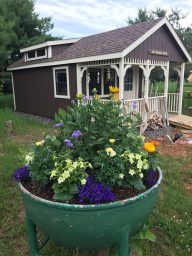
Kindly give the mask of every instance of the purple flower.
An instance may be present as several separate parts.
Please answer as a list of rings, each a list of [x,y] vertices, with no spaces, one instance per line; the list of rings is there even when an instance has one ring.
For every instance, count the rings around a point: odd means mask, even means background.
[[[30,171],[28,166],[24,165],[24,166],[17,169],[13,174],[14,177],[17,182],[20,182],[30,177]]]
[[[72,140],[66,139],[65,138],[64,142],[68,148],[72,148],[74,146],[72,142],[70,141]]]
[[[54,124],[54,126],[55,128],[64,126],[64,124],[65,123],[62,122]]]
[[[144,184],[148,187],[150,188],[151,187],[156,184],[156,183],[158,179],[158,173],[152,169],[149,169],[146,174],[144,178]]]
[[[88,101],[89,99],[89,97],[85,95],[83,95],[83,99],[84,101]]]
[[[77,137],[82,136],[82,134],[80,130],[77,130],[73,132],[71,136],[74,138],[79,138]]]
[[[131,104],[133,109],[135,110],[137,107],[137,101],[133,101],[132,104]]]
[[[94,203],[98,204],[100,203],[111,202],[115,200],[115,196],[112,192],[108,186],[100,183],[97,183],[93,178],[89,176],[85,185],[81,187],[79,195],[80,197],[80,201],[81,203],[85,202],[90,203]]]

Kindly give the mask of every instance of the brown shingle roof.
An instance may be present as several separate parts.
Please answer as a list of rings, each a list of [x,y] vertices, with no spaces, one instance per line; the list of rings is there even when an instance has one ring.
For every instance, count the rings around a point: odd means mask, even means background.
[[[69,47],[65,49],[59,54],[48,59],[42,59],[28,62],[24,62],[24,58],[19,60],[11,65],[10,68],[21,66],[25,66],[33,64],[42,63],[72,59],[86,57],[116,53],[121,52],[132,44],[149,30],[163,18],[159,18],[159,19],[147,21],[145,22],[139,23],[135,25],[131,25],[121,28],[116,29],[111,31],[101,33],[85,37],[76,42]]]

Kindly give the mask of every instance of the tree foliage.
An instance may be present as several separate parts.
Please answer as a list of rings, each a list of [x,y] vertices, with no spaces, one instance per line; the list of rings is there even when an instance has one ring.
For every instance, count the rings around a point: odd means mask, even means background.
[[[20,48],[43,42],[47,40],[54,39],[49,33],[53,26],[52,22],[50,17],[40,18],[38,14],[34,11],[35,0],[1,0],[0,3],[0,52],[1,66],[1,70],[5,69],[10,62],[17,60],[20,56]]]

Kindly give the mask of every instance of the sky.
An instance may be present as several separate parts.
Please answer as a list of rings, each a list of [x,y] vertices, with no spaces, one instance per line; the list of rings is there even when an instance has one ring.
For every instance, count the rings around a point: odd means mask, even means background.
[[[126,21],[127,17],[134,18],[137,16],[137,12],[138,8],[145,8],[154,10],[158,7],[168,10],[168,13],[171,9],[171,7],[177,7],[178,9],[182,9],[182,12],[189,15],[182,21],[182,25],[185,26],[192,24],[192,0],[130,0],[60,0],[36,0],[35,8],[35,12],[41,17],[51,16],[54,24],[54,28],[51,32],[52,35],[57,36],[64,38],[75,38],[85,36],[102,32],[114,29],[121,27],[126,26]]]

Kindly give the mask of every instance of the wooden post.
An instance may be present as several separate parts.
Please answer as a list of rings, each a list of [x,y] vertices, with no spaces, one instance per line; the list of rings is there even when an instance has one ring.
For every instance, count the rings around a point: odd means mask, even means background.
[[[124,98],[124,58],[121,58],[119,66],[119,100],[123,100]]]
[[[178,114],[181,115],[182,113],[182,106],[183,94],[184,78],[185,67],[185,63],[182,63],[181,66],[181,71],[180,80],[180,84],[179,99],[179,103]]]
[[[82,82],[81,71],[80,66],[77,62],[76,66],[77,76],[77,93],[82,93]]]
[[[149,64],[149,60],[147,60],[146,71],[144,75],[145,75],[145,80],[144,95],[145,100],[148,104],[149,87],[149,79],[150,73]]]

